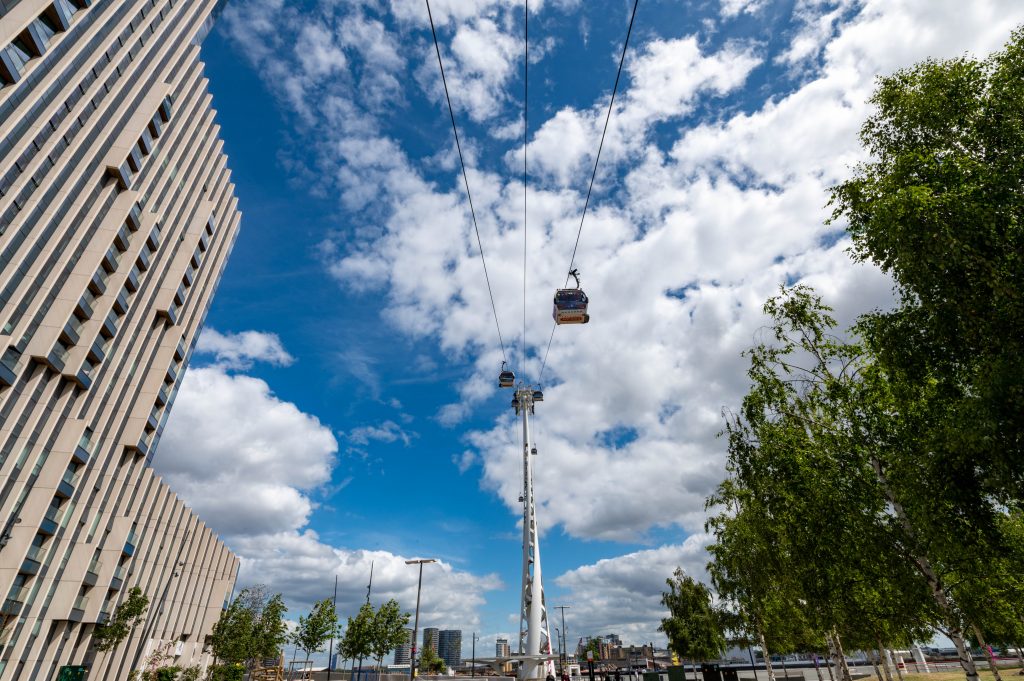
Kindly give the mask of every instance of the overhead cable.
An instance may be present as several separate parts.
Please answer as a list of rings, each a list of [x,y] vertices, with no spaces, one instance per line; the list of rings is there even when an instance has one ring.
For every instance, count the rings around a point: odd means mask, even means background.
[[[425,0],[434,44],[449,112],[461,167],[468,201],[471,210],[471,214],[491,304],[502,353],[503,359],[507,364],[507,358],[495,304],[476,216],[471,196],[467,173],[453,109],[448,89],[435,27],[432,17],[429,0]]]
[[[595,158],[593,169],[577,235],[570,261],[568,271],[572,272],[585,218],[587,214],[605,138],[608,128],[630,38],[638,6],[639,0],[635,0],[622,50],[615,80],[598,149]],[[538,380],[542,379],[555,329],[558,325],[554,323],[544,356]],[[565,284],[566,288],[571,274],[567,274]]]

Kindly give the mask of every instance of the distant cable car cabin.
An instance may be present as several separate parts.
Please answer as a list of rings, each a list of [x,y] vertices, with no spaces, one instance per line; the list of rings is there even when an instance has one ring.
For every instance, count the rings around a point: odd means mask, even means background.
[[[499,388],[507,388],[514,387],[515,375],[513,371],[507,369],[507,362],[502,362],[502,369],[499,375]]]
[[[532,398],[534,402],[539,402],[544,401],[544,397],[543,393],[541,389],[537,389],[533,391]]]
[[[588,311],[588,297],[580,287],[579,273],[577,269],[572,269],[569,274],[575,278],[576,288],[557,289],[554,299],[553,318],[556,324],[584,324],[589,322],[590,318]]]

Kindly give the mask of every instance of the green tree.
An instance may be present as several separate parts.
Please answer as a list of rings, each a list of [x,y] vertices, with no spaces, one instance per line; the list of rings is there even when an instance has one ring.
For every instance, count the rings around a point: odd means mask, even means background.
[[[418,668],[421,673],[432,674],[440,674],[445,672],[446,668],[446,664],[431,647],[426,647],[419,656],[418,664]]]
[[[880,362],[928,399],[943,404],[944,427],[928,432],[948,477],[963,481],[966,491],[959,512],[970,513],[975,490],[1019,505],[1024,474],[1024,256],[1024,133],[1020,103],[1024,98],[1024,29],[1016,30],[1003,50],[982,61],[969,58],[929,60],[881,79],[871,101],[876,108],[861,130],[861,140],[873,159],[858,166],[853,176],[832,191],[833,220],[847,221],[855,258],[875,263],[892,276],[901,299],[897,310],[869,315],[864,325]]]
[[[372,626],[372,640],[371,645],[372,653],[380,666],[384,657],[390,651],[407,642],[408,636],[405,629],[410,619],[410,613],[402,613],[398,603],[394,599],[390,599],[379,607],[374,616]]]
[[[339,627],[338,619],[332,599],[327,598],[316,603],[308,616],[300,616],[297,627],[291,634],[291,642],[306,653],[307,664],[311,654],[323,651],[329,639],[337,635]]]
[[[127,597],[116,607],[114,613],[107,622],[96,627],[93,633],[93,645],[97,651],[104,652],[114,649],[129,635],[132,630],[143,618],[148,606],[149,600],[139,587],[133,587],[128,593]]]
[[[593,653],[593,659],[597,661],[601,660],[600,648],[600,644],[599,640],[595,638],[590,638],[584,646],[580,656],[580,660],[586,660],[588,652]]]
[[[667,635],[670,649],[681,658],[700,662],[719,658],[725,651],[726,643],[721,620],[713,604],[711,591],[703,584],[684,574],[681,568],[677,568],[672,577],[665,581],[670,590],[663,593],[661,601],[668,610],[669,616],[662,619],[659,629]]]
[[[242,589],[226,610],[222,612],[213,629],[211,643],[215,657],[229,664],[242,664],[250,668],[258,659],[277,657],[287,638],[287,629],[283,618],[287,610],[281,594],[270,596],[263,584]]]
[[[370,603],[364,603],[355,617],[348,617],[347,624],[343,637],[339,640],[339,651],[345,659],[354,660],[368,658],[373,654],[374,627],[375,611]]]

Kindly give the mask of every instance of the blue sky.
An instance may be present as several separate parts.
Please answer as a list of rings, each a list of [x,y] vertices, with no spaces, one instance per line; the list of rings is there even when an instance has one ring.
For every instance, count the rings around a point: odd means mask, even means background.
[[[370,562],[375,562],[375,602],[391,596],[412,609],[416,576],[403,559],[430,555],[444,562],[425,571],[421,625],[461,628],[467,652],[470,631],[480,632],[482,651],[519,628],[518,432],[496,378],[501,358],[422,1],[232,0],[202,50],[244,218],[237,242],[170,421],[155,465],[243,559],[241,583],[263,582],[284,593],[295,615],[328,594],[338,573],[343,616],[364,597]],[[592,302],[593,323],[556,331],[545,376],[546,403],[537,407],[537,488],[547,603],[568,605],[569,638],[615,632],[630,642],[658,641],[659,591],[675,565],[703,576],[703,499],[723,476],[722,408],[738,405],[746,383],[741,353],[763,322],[759,307],[781,282],[803,281],[817,287],[845,320],[889,301],[889,284],[876,270],[848,262],[840,226],[825,227],[827,191],[862,156],[856,139],[874,77],[922,59],[996,50],[1024,17],[1020,2],[1002,1],[709,0],[688,3],[642,0],[577,261]],[[519,375],[536,376],[550,330],[550,296],[566,272],[631,2],[531,1],[526,358],[523,354],[522,91],[522,3],[509,0],[436,0],[432,3],[507,351]]]

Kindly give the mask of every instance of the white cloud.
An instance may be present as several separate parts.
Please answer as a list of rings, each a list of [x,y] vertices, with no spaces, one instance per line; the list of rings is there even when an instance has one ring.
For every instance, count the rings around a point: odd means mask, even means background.
[[[416,570],[404,564],[405,556],[385,551],[369,551],[331,546],[307,526],[320,489],[330,485],[338,445],[329,428],[293,405],[274,396],[266,382],[245,375],[229,375],[221,367],[191,368],[186,373],[154,463],[158,473],[241,558],[240,585],[262,583],[283,594],[293,613],[330,594],[335,573],[339,576],[339,609],[344,615],[353,614],[363,599],[372,561],[374,566],[374,603],[396,597],[407,612],[415,606]],[[502,586],[495,575],[475,575],[443,562],[425,569],[421,623],[463,627],[477,625],[486,593]],[[384,436],[402,439],[402,430],[386,422],[378,431],[362,433],[368,439]]]
[[[755,14],[765,6],[767,0],[721,0],[720,14],[724,17],[735,17],[741,14]]]
[[[405,446],[409,446],[414,438],[418,437],[417,433],[404,431],[395,421],[386,420],[378,426],[363,426],[352,429],[348,432],[347,437],[352,443],[359,445],[367,445],[372,440],[387,443],[391,443],[401,440]]]
[[[565,612],[569,647],[582,635],[619,634],[624,643],[637,645],[649,642],[664,646],[665,636],[657,630],[665,611],[660,595],[667,589],[666,580],[678,566],[695,579],[708,582],[705,566],[707,556],[704,547],[711,541],[707,535],[694,534],[681,544],[640,551],[582,566],[561,575],[553,581],[568,592],[564,599],[573,606]]]
[[[1015,0],[964,3],[951,0],[870,0],[854,5],[803,0],[796,9],[800,23],[788,46],[774,56],[751,44],[728,42],[711,52],[697,35],[670,39],[640,34],[630,57],[577,257],[592,304],[590,325],[557,329],[548,359],[545,393],[534,423],[539,451],[535,474],[542,529],[561,526],[572,536],[636,541],[654,526],[700,532],[704,498],[723,475],[722,406],[737,406],[747,385],[742,352],[765,322],[760,307],[782,282],[809,281],[835,306],[842,321],[890,301],[889,282],[874,268],[851,264],[837,227],[825,227],[827,190],[864,157],[856,138],[876,76],[925,58],[992,52],[1024,18],[1024,6]],[[294,68],[300,92],[325,94],[298,101],[286,93],[282,102],[299,120],[309,116],[309,101],[317,102],[324,138],[319,168],[354,223],[354,231],[327,243],[326,267],[344,287],[382,289],[387,303],[382,316],[400,334],[431,341],[466,369],[437,418],[446,425],[457,424],[499,394],[494,380],[501,361],[475,239],[451,141],[446,137],[426,159],[414,158],[385,131],[398,113],[374,107],[289,57],[246,48],[267,78]],[[518,28],[498,1],[435,1],[435,13],[455,77],[468,79],[457,108],[488,124],[482,141],[461,130],[476,211],[510,358],[519,374],[535,380],[550,328],[550,293],[563,282],[609,93],[584,106],[560,108],[532,125],[527,328],[528,358],[522,358],[522,185],[507,179],[507,168],[522,163],[511,108]],[[558,583],[614,614],[603,623],[649,638],[662,581],[679,561],[693,570],[703,561],[698,537],[684,544],[635,554],[567,573]],[[456,467],[480,462],[483,480],[517,516],[521,464],[510,412],[467,438],[476,458],[456,457]],[[439,119],[447,115],[437,89],[436,63],[419,1],[397,0],[390,6],[408,63],[392,67],[435,98]],[[763,62],[805,66],[791,93],[765,93],[739,110],[718,107]],[[725,17],[758,10],[761,2],[729,0],[720,6]],[[622,606],[632,593],[643,606],[643,616],[629,617]],[[613,588],[622,598],[602,604],[596,584]],[[629,581],[646,560],[657,565],[638,582]],[[502,156],[484,151],[508,138]],[[354,362],[356,369],[373,379],[372,367]],[[249,29],[259,33],[263,15],[258,12]]]
[[[257,361],[269,363],[278,366],[290,366],[295,360],[287,351],[276,334],[256,331],[223,334],[212,328],[206,328],[200,335],[196,348],[197,354],[209,354],[214,356],[214,360],[217,365],[227,369],[248,369]]]
[[[199,515],[222,533],[228,536],[280,531],[305,525],[315,505],[309,493],[329,481],[338,445],[331,431],[316,419],[274,396],[264,381],[244,375],[229,375],[220,368],[192,368],[185,374],[154,465],[180,495],[190,503]]]

